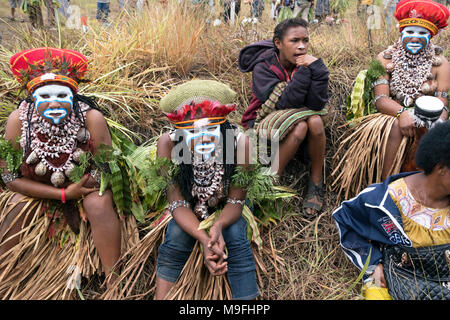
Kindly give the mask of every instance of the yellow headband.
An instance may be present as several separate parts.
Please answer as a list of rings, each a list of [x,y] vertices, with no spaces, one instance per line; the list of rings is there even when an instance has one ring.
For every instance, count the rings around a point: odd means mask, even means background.
[[[190,120],[178,122],[174,123],[174,127],[177,129],[191,129],[195,128],[195,127],[194,123],[198,120],[201,120],[199,119],[193,119],[195,120]],[[205,119],[211,120],[213,121],[209,123],[205,126],[210,126],[223,124],[226,120],[226,117],[210,117]]]
[[[418,26],[423,27],[430,31],[434,37],[438,32],[438,27],[429,21],[424,19],[418,18],[407,18],[399,21],[399,27],[401,28],[409,26]]]
[[[27,88],[30,93],[39,85],[48,82],[58,82],[63,83],[63,84],[68,86],[76,92],[78,88],[78,84],[76,81],[69,77],[61,75],[54,74],[48,75],[50,74],[45,74],[30,80],[27,84]]]

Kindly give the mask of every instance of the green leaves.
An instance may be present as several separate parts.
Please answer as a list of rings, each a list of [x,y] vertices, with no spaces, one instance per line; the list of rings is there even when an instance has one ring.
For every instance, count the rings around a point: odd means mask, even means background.
[[[253,215],[257,218],[260,224],[266,225],[270,222],[275,222],[281,219],[283,206],[283,199],[287,199],[296,195],[294,191],[286,187],[273,185],[277,178],[276,174],[271,172],[270,168],[262,167],[259,163],[245,168],[237,166],[235,172],[232,178],[232,183],[235,187],[247,189],[247,198],[253,208]],[[250,223],[249,219],[246,220]]]
[[[70,175],[69,178],[73,183],[79,182],[85,173],[87,168],[90,167],[90,160],[92,156],[90,152],[86,152],[82,154],[81,154],[79,158],[79,164],[75,166]]]
[[[5,138],[0,138],[0,159],[2,159],[6,162],[7,166],[7,170],[10,172],[17,172],[23,160],[23,155],[21,150],[18,150],[13,147],[10,141],[3,139]]]

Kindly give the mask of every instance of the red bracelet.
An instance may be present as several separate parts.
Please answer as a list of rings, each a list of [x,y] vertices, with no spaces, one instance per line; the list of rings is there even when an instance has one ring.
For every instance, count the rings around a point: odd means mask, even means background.
[[[65,188],[62,188],[61,191],[61,201],[62,203],[66,203],[65,194]]]

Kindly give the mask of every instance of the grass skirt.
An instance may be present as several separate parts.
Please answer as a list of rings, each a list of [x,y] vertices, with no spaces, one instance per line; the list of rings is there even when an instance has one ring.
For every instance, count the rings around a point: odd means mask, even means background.
[[[93,275],[102,273],[100,258],[95,248],[88,223],[81,221],[80,232],[76,236],[64,222],[61,214],[51,208],[48,200],[25,197],[15,203],[7,205],[16,193],[7,190],[0,193],[0,225],[2,224],[7,214],[19,204],[25,204],[17,219],[21,216],[26,216],[31,220],[30,224],[21,230],[19,243],[0,257],[0,270],[4,269],[0,277],[0,299],[31,299],[36,300],[59,299],[77,299],[77,292],[81,295],[80,284],[81,276],[88,278]],[[122,253],[137,243],[138,239],[136,223],[132,216],[121,220],[122,246]],[[0,239],[1,244],[8,239]]]
[[[342,137],[339,147],[333,158],[333,163],[332,182],[331,189],[337,192],[339,200],[343,196],[345,200],[353,197],[370,184],[377,183],[383,181],[381,176],[387,141],[396,117],[379,113],[358,118],[357,123],[353,123],[346,135]],[[389,175],[400,172],[406,153],[409,138],[403,137],[395,159]]]

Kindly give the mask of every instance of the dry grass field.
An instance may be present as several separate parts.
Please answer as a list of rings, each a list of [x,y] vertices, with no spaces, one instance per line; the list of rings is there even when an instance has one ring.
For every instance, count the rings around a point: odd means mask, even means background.
[[[238,22],[250,13],[249,5],[244,3],[236,25],[223,24],[216,27],[207,24],[200,9],[193,11],[178,5],[176,0],[165,6],[154,0],[139,14],[132,9],[128,12],[118,10],[118,2],[112,0],[111,26],[105,28],[95,20],[95,1],[72,0],[70,4],[77,4],[88,18],[89,31],[85,33],[63,27],[41,31],[32,29],[28,23],[9,22],[6,0],[0,12],[0,22],[3,39],[0,49],[0,123],[2,127],[7,116],[23,95],[9,72],[9,57],[19,50],[41,46],[67,47],[82,52],[91,60],[88,76],[93,82],[82,86],[81,93],[95,97],[107,116],[138,134],[135,142],[140,143],[160,134],[168,123],[158,109],[158,100],[174,85],[191,78],[206,78],[224,81],[239,93],[239,109],[231,117],[237,124],[250,99],[251,74],[242,74],[237,67],[237,58],[240,49],[251,42],[271,38],[276,23],[269,18],[270,2],[266,3],[263,20],[258,24],[245,26]],[[280,181],[298,192],[298,197],[287,204],[281,221],[261,227],[263,241],[273,254],[264,256],[265,272],[259,272],[262,298],[273,300],[358,300],[363,298],[360,293],[361,283],[355,283],[359,273],[340,250],[337,230],[330,214],[339,204],[334,193],[326,192],[324,210],[316,217],[307,216],[301,209],[307,181],[308,167],[298,156],[290,165]],[[336,150],[338,141],[343,134],[345,121],[345,102],[357,73],[367,67],[373,57],[397,39],[396,29],[387,35],[383,30],[373,30],[372,39],[370,47],[363,18],[357,18],[355,6],[351,6],[345,14],[346,21],[338,25],[314,25],[310,27],[311,54],[323,58],[330,71],[330,89],[329,113],[326,124],[327,142],[327,153],[325,169],[325,184],[329,185],[329,175],[331,171],[331,158]],[[435,42],[445,48],[444,55],[449,58],[450,31],[445,31],[437,37]],[[95,298],[95,285],[91,285],[82,294],[88,298]],[[216,2],[216,16],[222,15],[223,8]]]

